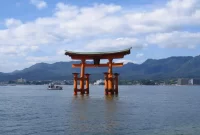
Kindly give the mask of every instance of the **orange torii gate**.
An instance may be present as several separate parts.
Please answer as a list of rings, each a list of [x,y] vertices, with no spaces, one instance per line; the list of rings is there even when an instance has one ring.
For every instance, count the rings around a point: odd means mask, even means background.
[[[123,66],[123,63],[115,63],[114,64],[113,59],[117,59],[122,58],[126,55],[132,53],[130,52],[131,48],[129,48],[124,50],[112,52],[79,52],[67,51],[64,53],[72,58],[70,59],[77,60],[81,60],[81,63],[79,64],[73,64],[72,67],[75,68],[81,68],[81,72],[80,77],[78,77],[79,73],[73,73],[74,77],[74,95],[78,95],[77,94],[79,91],[82,95],[86,93],[87,94],[89,94],[89,78],[90,74],[85,74],[85,68],[88,67],[108,67],[108,72],[106,72],[104,73],[105,79],[105,93],[106,95],[111,94],[111,95],[116,94],[118,94],[118,78],[119,74],[117,73],[113,74],[112,68],[115,67],[119,67]],[[100,64],[100,60],[103,59],[108,59],[108,63]],[[92,64],[88,64],[87,65],[86,60],[93,60],[94,63]],[[80,89],[78,89],[78,81],[80,81]],[[86,88],[85,86],[86,84]]]

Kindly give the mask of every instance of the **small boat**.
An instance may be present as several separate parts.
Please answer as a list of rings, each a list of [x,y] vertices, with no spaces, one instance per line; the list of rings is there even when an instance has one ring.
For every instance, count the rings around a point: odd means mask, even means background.
[[[63,89],[62,86],[59,86],[52,83],[51,82],[48,86],[48,90],[62,90]]]

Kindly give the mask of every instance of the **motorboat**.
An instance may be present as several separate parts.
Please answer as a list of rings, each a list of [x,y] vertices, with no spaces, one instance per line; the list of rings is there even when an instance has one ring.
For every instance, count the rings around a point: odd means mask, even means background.
[[[52,83],[51,82],[48,86],[48,90],[62,90],[63,89],[62,86],[59,86]]]

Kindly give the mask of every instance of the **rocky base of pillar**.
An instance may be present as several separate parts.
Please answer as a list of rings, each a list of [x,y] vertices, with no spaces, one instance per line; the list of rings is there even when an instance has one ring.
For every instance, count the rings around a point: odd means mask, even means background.
[[[83,89],[85,90],[77,89],[75,90],[74,91],[74,95],[78,95],[79,92],[81,96],[82,95],[87,94],[88,96],[89,92],[89,89]]]
[[[105,90],[105,95],[118,95],[118,90],[112,89],[114,90]]]

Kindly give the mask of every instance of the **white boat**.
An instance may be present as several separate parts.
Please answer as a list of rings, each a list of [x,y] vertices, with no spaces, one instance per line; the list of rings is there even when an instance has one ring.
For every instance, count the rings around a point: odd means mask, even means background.
[[[52,83],[51,82],[48,86],[48,90],[62,90],[63,89],[62,86],[59,86]]]

